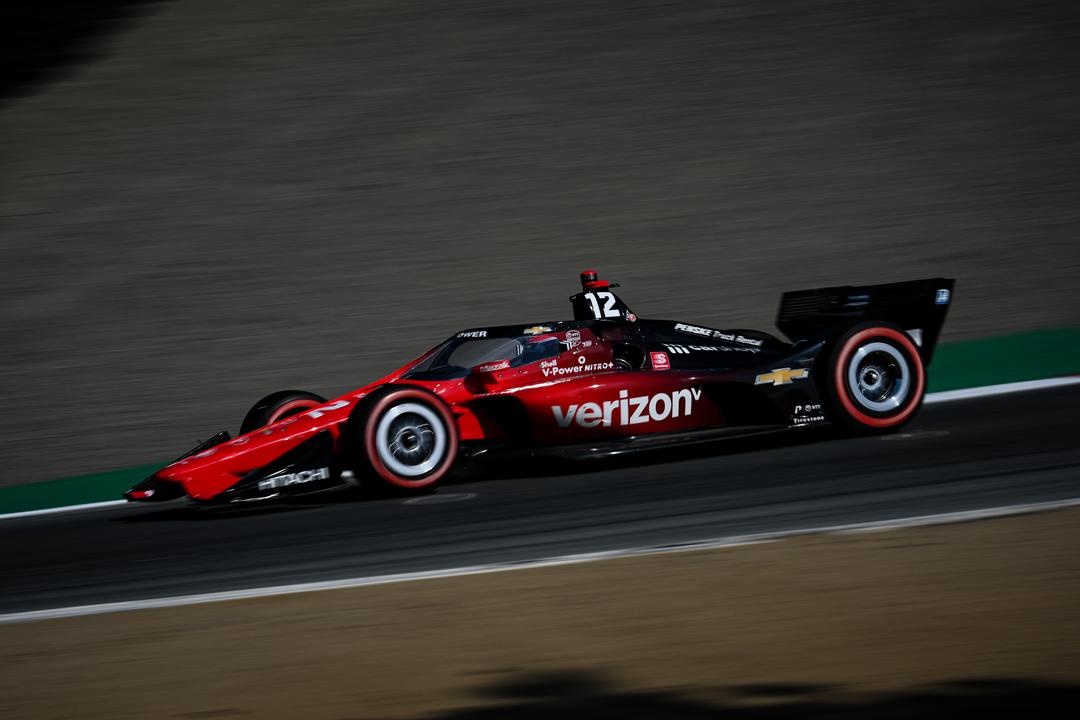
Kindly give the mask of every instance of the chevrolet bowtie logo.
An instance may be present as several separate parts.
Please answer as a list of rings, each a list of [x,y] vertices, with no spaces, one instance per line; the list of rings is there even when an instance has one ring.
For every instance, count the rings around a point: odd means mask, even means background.
[[[768,373],[757,375],[755,381],[755,385],[771,384],[775,386],[779,386],[792,383],[795,379],[806,379],[809,375],[809,369],[799,369],[793,370],[789,368],[780,368]]]
[[[523,330],[523,334],[528,335],[537,335],[542,333],[551,332],[554,330],[551,326],[536,325]]]

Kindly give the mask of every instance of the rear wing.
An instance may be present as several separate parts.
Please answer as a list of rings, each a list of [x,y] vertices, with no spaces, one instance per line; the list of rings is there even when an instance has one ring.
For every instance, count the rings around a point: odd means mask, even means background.
[[[786,292],[782,295],[776,325],[792,341],[828,334],[836,328],[865,320],[880,320],[892,323],[907,331],[919,345],[924,361],[929,364],[951,301],[955,279],[931,278],[922,280],[865,286],[844,286]]]

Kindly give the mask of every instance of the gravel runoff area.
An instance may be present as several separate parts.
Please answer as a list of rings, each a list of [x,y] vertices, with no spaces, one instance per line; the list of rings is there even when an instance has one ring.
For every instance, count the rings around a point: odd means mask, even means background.
[[[760,545],[194,606],[0,626],[0,715],[26,719],[62,717],[99,718],[560,718],[580,716],[620,718],[850,718],[1067,717],[1080,698],[1080,554],[1080,510],[1070,509],[1028,516],[876,533],[804,537]]]
[[[130,15],[94,40],[81,62],[8,94],[0,111],[0,379],[6,390],[0,421],[2,483],[25,482],[168,458],[211,430],[236,426],[250,404],[270,390],[296,386],[334,395],[380,375],[462,326],[562,318],[579,270],[592,265],[625,285],[625,296],[640,312],[730,326],[769,327],[782,289],[943,274],[960,278],[947,339],[1080,322],[1080,173],[1080,43],[1074,1],[919,0],[885,5],[854,0],[614,2],[261,1],[162,0],[133,6]]]

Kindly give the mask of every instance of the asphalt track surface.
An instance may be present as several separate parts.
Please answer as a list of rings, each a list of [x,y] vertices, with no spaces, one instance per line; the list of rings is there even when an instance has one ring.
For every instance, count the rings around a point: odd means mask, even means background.
[[[334,397],[388,373],[461,328],[567,318],[579,271],[590,266],[623,285],[623,297],[641,317],[669,317],[717,327],[770,329],[782,290],[942,276],[959,281],[944,337],[947,341],[1080,323],[1080,51],[1076,0],[912,0],[898,4],[841,0],[644,0],[324,0],[199,0],[143,2],[45,0],[10,4],[13,28],[0,53],[42,53],[41,29],[66,18],[56,7],[91,15],[70,27],[98,31],[62,72],[42,75],[0,106],[0,416],[0,486],[111,470],[170,455],[202,432],[233,427],[259,396],[294,386]]]
[[[1080,443],[1076,442],[1080,388],[1071,387],[928,406],[902,434],[875,438],[810,440],[796,435],[749,449],[729,443],[691,460],[610,467],[574,474],[470,480],[449,485],[420,502],[323,496],[321,501],[213,512],[180,505],[134,506],[10,520],[0,523],[0,572],[4,589],[0,602],[2,613],[284,584],[539,559],[564,554],[678,543],[725,536],[789,530],[1080,497]]]

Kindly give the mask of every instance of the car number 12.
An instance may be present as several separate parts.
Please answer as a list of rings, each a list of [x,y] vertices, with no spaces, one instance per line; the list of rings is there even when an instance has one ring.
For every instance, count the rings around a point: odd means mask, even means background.
[[[589,301],[595,319],[614,318],[620,318],[620,313],[615,307],[616,299],[612,292],[591,292],[585,294],[585,298]],[[603,303],[602,309],[600,303],[601,299]]]

